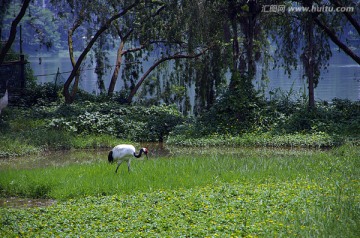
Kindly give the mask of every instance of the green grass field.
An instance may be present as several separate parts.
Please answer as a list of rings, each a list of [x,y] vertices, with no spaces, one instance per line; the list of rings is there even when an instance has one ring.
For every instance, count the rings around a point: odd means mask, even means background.
[[[57,200],[55,204],[45,207],[8,207],[4,206],[0,208],[0,237],[7,237],[49,237],[53,236],[114,237],[229,237],[233,236],[246,237],[295,237],[360,237],[360,151],[358,147],[347,145],[326,151],[248,148],[225,149],[203,148],[194,150],[189,148],[173,149],[171,156],[132,161],[132,172],[128,174],[126,165],[121,165],[118,174],[114,173],[116,165],[110,165],[105,160],[32,168],[24,167],[16,168],[6,163],[0,163],[0,197],[48,198]]]

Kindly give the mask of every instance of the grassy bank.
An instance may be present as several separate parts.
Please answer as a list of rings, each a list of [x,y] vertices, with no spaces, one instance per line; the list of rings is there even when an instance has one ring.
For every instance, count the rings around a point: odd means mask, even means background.
[[[84,163],[60,167],[51,167],[31,169],[16,169],[1,165],[0,181],[1,196],[17,196],[55,198],[59,201],[50,207],[34,208],[1,208],[0,235],[4,237],[21,236],[64,236],[68,235],[97,236],[146,236],[150,237],[159,236],[258,236],[262,237],[277,236],[319,236],[358,237],[360,228],[360,170],[360,159],[359,148],[351,145],[325,151],[245,148],[241,149],[214,149],[208,148],[189,150],[171,150],[176,155],[148,160],[132,161],[133,171],[128,174],[126,166],[121,166],[118,174],[114,174],[115,167],[100,161],[88,164]]]
[[[171,135],[167,141],[167,144],[171,145],[180,146],[200,147],[209,146],[219,146],[250,147],[291,148],[328,148],[341,145],[346,141],[349,140],[355,145],[360,145],[360,143],[358,139],[351,140],[351,138],[346,138],[338,136],[332,136],[323,132],[315,132],[313,133],[298,133],[278,135],[270,133],[246,133],[236,136],[226,136],[217,134],[199,138],[187,137],[183,135]]]

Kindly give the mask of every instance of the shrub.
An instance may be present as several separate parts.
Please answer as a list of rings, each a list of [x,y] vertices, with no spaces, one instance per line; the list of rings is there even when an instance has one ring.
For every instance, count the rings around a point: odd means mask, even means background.
[[[230,84],[229,88],[208,111],[203,113],[196,121],[196,127],[197,134],[201,133],[201,135],[205,136],[213,134],[213,133],[237,135],[254,129],[254,125],[256,125],[257,113],[264,105],[264,103],[257,94],[252,84],[250,79],[235,72],[232,76],[231,82],[234,82],[232,86]]]
[[[55,117],[48,120],[48,127],[51,128],[73,132],[84,135],[93,134],[106,134],[115,136],[123,139],[139,141],[163,141],[164,139],[174,127],[183,121],[183,117],[179,111],[173,106],[152,106],[148,108],[139,106],[125,106],[114,103],[97,103],[85,102],[87,103],[77,104],[65,107],[66,110],[59,113],[51,112]]]

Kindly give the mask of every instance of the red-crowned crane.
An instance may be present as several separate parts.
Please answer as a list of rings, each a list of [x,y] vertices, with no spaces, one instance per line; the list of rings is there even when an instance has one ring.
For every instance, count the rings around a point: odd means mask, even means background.
[[[8,105],[8,82],[6,82],[6,90],[4,95],[0,100],[0,113],[1,115],[1,111]]]
[[[108,155],[108,159],[109,163],[113,163],[116,160],[118,160],[118,164],[115,173],[117,173],[119,167],[123,161],[127,161],[128,171],[129,173],[130,171],[130,162],[132,157],[140,158],[143,152],[146,156],[148,152],[147,148],[141,148],[138,154],[136,154],[135,146],[126,144],[121,144],[116,146],[110,151]]]

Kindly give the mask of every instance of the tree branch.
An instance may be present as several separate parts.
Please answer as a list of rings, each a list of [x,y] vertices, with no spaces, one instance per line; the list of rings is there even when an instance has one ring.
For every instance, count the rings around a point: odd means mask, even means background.
[[[16,31],[17,26],[25,14],[25,12],[28,7],[31,0],[24,0],[23,4],[19,13],[15,19],[13,21],[11,25],[10,34],[8,39],[5,45],[2,49],[0,55],[0,65],[3,63],[6,55],[10,49],[14,41],[16,36],[17,30]]]
[[[360,57],[354,53],[351,49],[342,42],[331,29],[322,23],[318,18],[314,18],[315,23],[322,29],[323,29],[328,36],[329,36],[332,41],[355,61],[360,65]]]
[[[360,25],[354,17],[353,19],[353,16],[348,12],[343,12],[343,13],[349,21],[354,27],[357,31],[360,36]],[[335,0],[330,1],[337,7],[342,7],[344,6],[340,4],[339,1]]]
[[[75,65],[72,70],[70,75],[64,85],[64,91],[63,91],[65,98],[66,103],[70,103],[72,102],[72,98],[69,94],[69,88],[75,76],[87,54],[91,49],[100,35],[109,28],[113,21],[114,21],[125,15],[125,14],[137,5],[139,4],[139,0],[138,0],[134,2],[134,3],[127,7],[119,13],[114,15],[105,22],[95,34],[79,57]]]
[[[197,58],[202,55],[212,47],[209,47],[202,50],[202,51],[196,54],[185,55],[178,52],[173,55],[162,58],[155,62],[144,74],[133,89],[131,91],[127,99],[127,101],[129,104],[131,103],[134,96],[137,92],[140,87],[149,74],[159,65],[164,62],[167,61],[175,59],[190,59]]]

